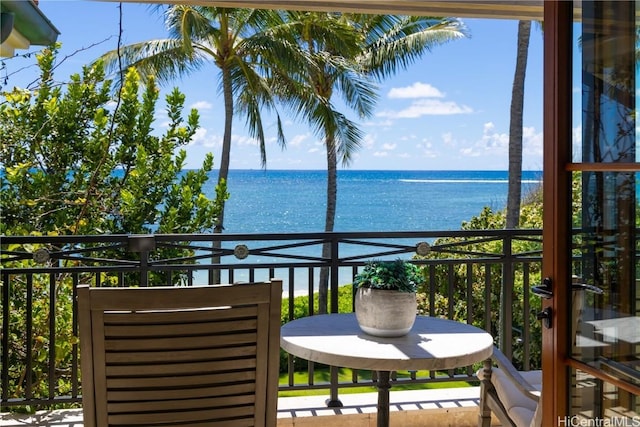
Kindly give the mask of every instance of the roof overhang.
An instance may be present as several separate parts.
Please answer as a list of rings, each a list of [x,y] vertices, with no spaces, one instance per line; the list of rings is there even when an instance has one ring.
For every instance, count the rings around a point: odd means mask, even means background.
[[[182,4],[227,7],[256,8],[318,11],[356,12],[361,13],[436,16],[452,16],[466,18],[506,19],[523,20],[536,20],[541,21],[543,17],[543,0],[487,0],[483,1],[469,0],[436,1],[422,0],[262,0],[124,0],[124,2]]]
[[[1,22],[0,56],[5,57],[13,56],[16,49],[27,49],[32,45],[46,46],[55,42],[60,33],[56,28],[42,12],[34,1],[30,0],[0,0]]]

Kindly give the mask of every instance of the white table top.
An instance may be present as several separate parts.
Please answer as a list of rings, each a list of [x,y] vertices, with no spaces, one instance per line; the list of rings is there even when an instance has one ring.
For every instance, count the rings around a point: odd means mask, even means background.
[[[412,330],[406,336],[389,338],[375,337],[362,332],[353,313],[347,314],[332,314],[311,316],[295,320],[282,326],[281,333],[281,347],[290,354],[312,361],[342,367],[382,371],[405,370],[441,370],[470,365],[490,357],[493,350],[493,339],[490,334],[476,327],[459,322],[425,316],[418,316]]]

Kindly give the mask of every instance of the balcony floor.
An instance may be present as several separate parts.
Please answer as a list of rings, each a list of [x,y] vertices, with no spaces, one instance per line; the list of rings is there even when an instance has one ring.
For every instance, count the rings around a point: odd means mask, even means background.
[[[466,387],[466,388],[432,389],[405,391],[391,391],[390,400],[391,404],[390,427],[410,427],[414,426],[429,427],[454,427],[477,426],[479,391],[479,387]],[[291,397],[280,398],[278,404],[278,427],[317,427],[330,425],[338,421],[334,417],[339,417],[339,426],[344,427],[375,427],[377,393],[341,394],[342,408],[327,408],[324,402],[327,396]],[[4,413],[0,414],[0,427],[83,427],[81,409],[71,410],[41,411],[33,415],[16,415]]]

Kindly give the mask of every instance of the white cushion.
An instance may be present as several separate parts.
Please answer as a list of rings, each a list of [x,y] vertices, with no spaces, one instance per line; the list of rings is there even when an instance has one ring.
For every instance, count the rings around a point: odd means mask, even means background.
[[[542,427],[542,405],[540,401],[537,406],[530,424],[529,427]]]
[[[509,416],[518,427],[539,427],[541,422],[541,410],[538,410],[538,402],[522,393],[507,375],[501,369],[494,367],[492,371],[491,381],[501,402],[506,409]],[[534,371],[519,371],[523,378],[534,387],[539,395],[542,387],[542,374],[539,369]],[[478,378],[483,379],[483,369],[480,369],[477,374]]]

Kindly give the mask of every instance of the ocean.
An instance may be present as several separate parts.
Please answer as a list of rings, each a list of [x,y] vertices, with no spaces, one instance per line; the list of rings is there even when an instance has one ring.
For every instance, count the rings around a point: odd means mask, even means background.
[[[495,211],[506,207],[508,180],[508,173],[504,171],[382,171],[338,170],[338,185],[337,210],[334,231],[383,231],[458,230],[463,222],[479,214],[486,205]],[[231,196],[226,205],[224,226],[226,233],[316,232],[324,230],[326,203],[326,171],[300,170],[230,170],[228,180],[228,190]],[[524,171],[523,176],[523,195],[541,185],[542,171]],[[213,170],[207,193],[212,197],[218,172]]]

